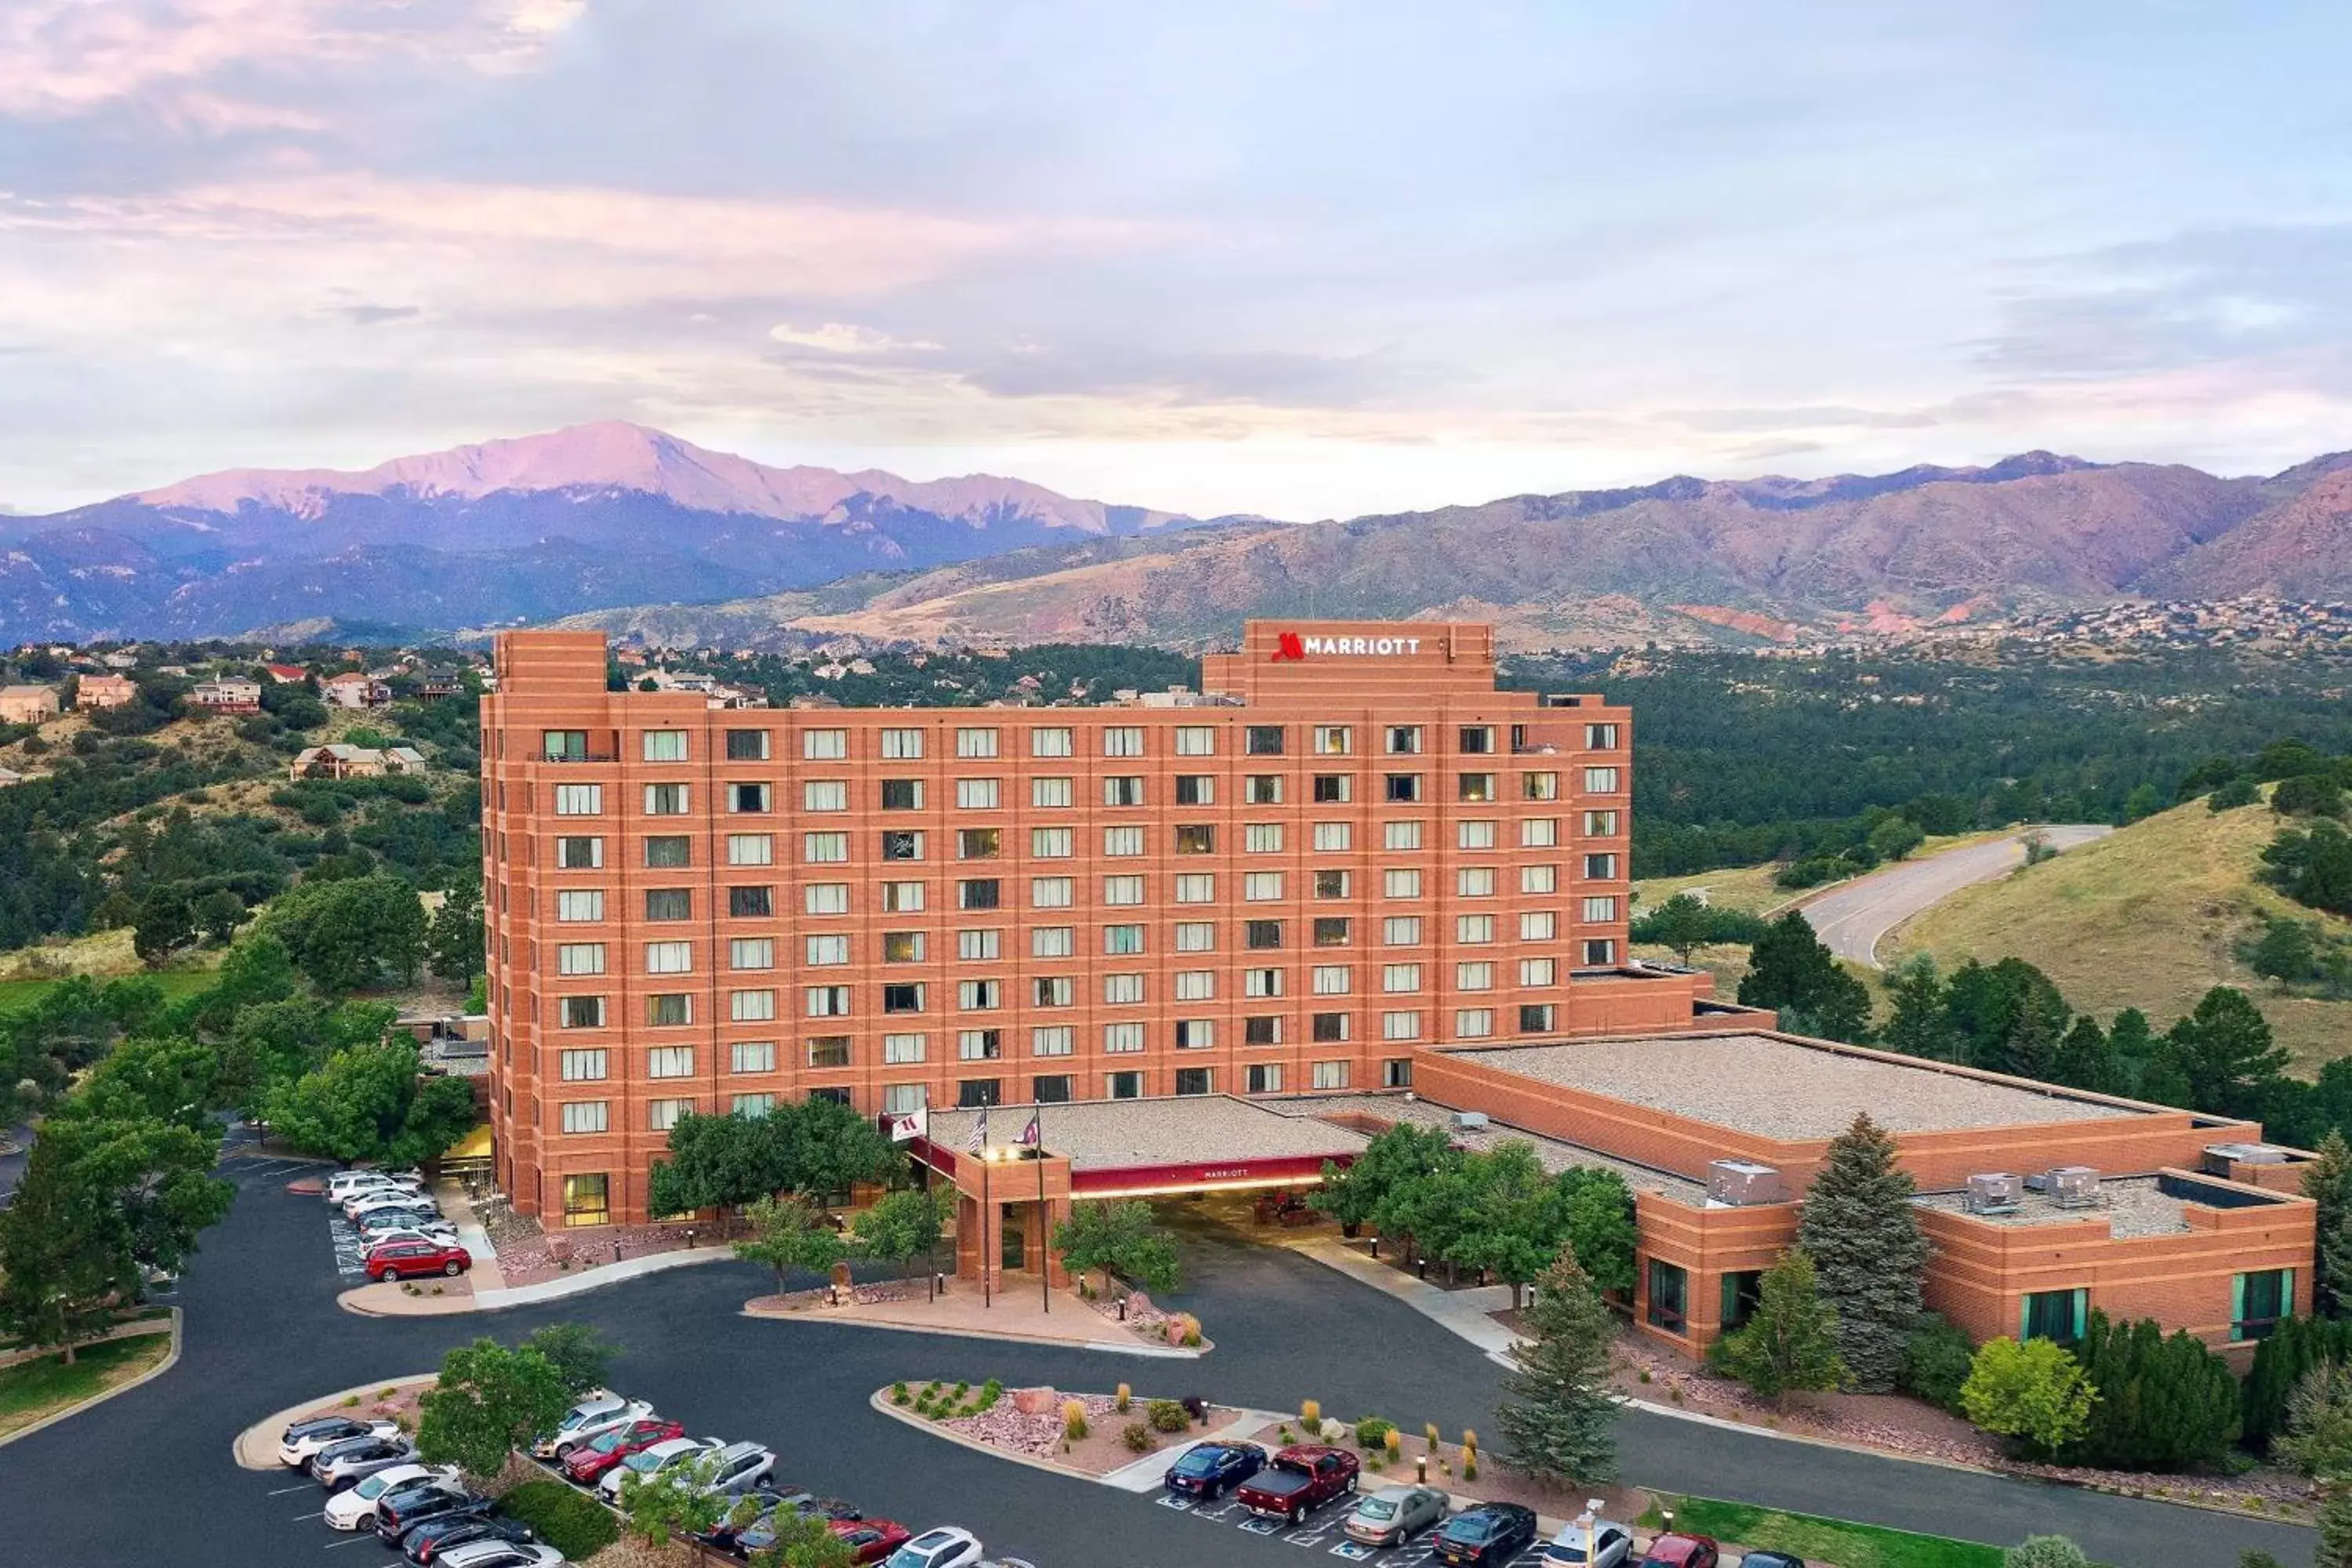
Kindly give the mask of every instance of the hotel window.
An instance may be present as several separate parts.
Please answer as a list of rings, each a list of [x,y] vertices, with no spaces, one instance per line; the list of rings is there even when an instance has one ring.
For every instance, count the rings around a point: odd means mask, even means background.
[[[604,1048],[564,1049],[559,1053],[560,1075],[562,1081],[592,1081],[604,1079],[608,1074],[608,1053]]]
[[[2231,1342],[2258,1341],[2269,1337],[2280,1321],[2293,1314],[2294,1304],[2294,1269],[2272,1269],[2240,1274],[2233,1277],[2233,1307],[2230,1334]]]
[[[1142,856],[1146,850],[1145,828],[1139,826],[1116,826],[1103,828],[1103,853],[1108,858],[1130,858]]]
[[[882,957],[885,963],[920,963],[926,958],[927,933],[920,931],[885,931],[882,937]]]
[[[1074,1079],[1069,1074],[1038,1076],[1032,1079],[1032,1099],[1036,1103],[1062,1103],[1070,1101],[1074,1095]]]
[[[685,762],[688,758],[688,739],[686,731],[675,730],[646,731],[642,735],[642,760],[648,762]]]
[[[603,865],[603,838],[594,837],[562,837],[558,839],[558,869],[589,869],[601,868]]]
[[[1417,803],[1423,798],[1421,775],[1415,774],[1387,774],[1384,780],[1384,800],[1391,804]]]
[[[773,1041],[760,1042],[734,1042],[730,1047],[730,1067],[731,1072],[739,1074],[756,1074],[774,1071],[776,1063],[776,1047]],[[821,1037],[810,1041],[811,1065],[846,1066],[847,1037]],[[840,1041],[842,1060],[831,1062],[819,1062],[817,1058],[820,1041]]]
[[[584,762],[589,760],[586,731],[542,731],[542,759],[549,762]]]
[[[560,1026],[568,1028],[603,1027],[605,1017],[604,997],[600,996],[568,996],[562,998],[559,1016]]]
[[[1181,1049],[1195,1049],[1209,1048],[1213,1046],[1213,1026],[1212,1021],[1203,1019],[1178,1019],[1172,1024],[1172,1037],[1175,1047]]]
[[[959,829],[957,842],[957,858],[965,860],[998,858],[1002,852],[1002,829],[997,827]]]
[[[728,889],[729,914],[731,919],[762,919],[772,918],[774,910],[772,889],[770,886],[735,885]]]
[[[2021,1302],[2021,1340],[2044,1339],[2069,1342],[2080,1340],[2085,1331],[2089,1289],[2079,1288],[2023,1293]],[[2232,1339],[2242,1338],[2233,1329]]]
[[[603,974],[606,968],[604,944],[598,943],[559,944],[557,948],[559,975]]]
[[[1106,1005],[1141,1005],[1145,1000],[1145,983],[1143,974],[1133,973],[1116,973],[1103,975],[1103,998]]]
[[[1313,847],[1318,853],[1348,852],[1352,847],[1351,825],[1344,822],[1319,822],[1313,825]]]
[[[1528,818],[1519,822],[1519,843],[1521,847],[1553,847],[1557,846],[1559,836],[1559,821],[1555,818]]]
[[[772,835],[763,834],[731,834],[727,837],[727,863],[732,866],[766,866],[773,863],[773,839]]]
[[[1495,967],[1491,962],[1459,962],[1455,967],[1455,989],[1465,991],[1484,991],[1493,989]]]
[[[1213,805],[1215,796],[1215,779],[1213,775],[1181,774],[1175,778],[1175,804],[1183,806],[1202,806]]]
[[[1615,810],[1593,810],[1583,813],[1584,834],[1591,837],[1606,837],[1615,836],[1619,830],[1619,816]]]
[[[1349,1014],[1336,1012],[1312,1014],[1310,1031],[1311,1039],[1317,1043],[1344,1042],[1349,1038]]]
[[[1346,804],[1351,797],[1351,782],[1349,774],[1317,774],[1312,777],[1311,800],[1316,804]]]
[[[1388,1058],[1382,1062],[1382,1089],[1412,1088],[1412,1060],[1408,1058]]]
[[[1204,921],[1181,921],[1172,927],[1174,951],[1181,952],[1202,952],[1215,951],[1215,924]]]
[[[1419,726],[1389,726],[1385,731],[1385,751],[1391,754],[1418,754],[1422,750],[1422,731]]]
[[[1003,1005],[1003,982],[996,979],[961,980],[958,984],[958,1005],[960,1010],[1000,1010]]]
[[[1072,729],[1064,727],[1040,727],[1031,729],[1031,756],[1038,758],[1053,758],[1068,757],[1074,754]]]
[[[1351,873],[1344,869],[1325,869],[1313,872],[1313,897],[1318,900],[1346,899],[1351,896],[1352,881]]]
[[[1002,906],[1001,882],[994,879],[960,880],[957,884],[957,909],[967,911],[996,910]]]
[[[557,816],[594,816],[602,813],[602,785],[591,784],[557,784],[553,790],[553,811]]]
[[[1246,824],[1244,827],[1244,850],[1247,853],[1278,853],[1283,849],[1284,831],[1282,824]]]
[[[1531,801],[1549,801],[1559,798],[1559,774],[1555,772],[1530,772],[1522,774],[1522,798]]]
[[[993,779],[959,779],[956,783],[956,804],[959,809],[974,810],[994,810],[1000,806],[1000,781]]]
[[[881,986],[882,1011],[886,1015],[919,1013],[924,1010],[925,988],[921,983],[890,983]]]
[[[1382,1039],[1391,1042],[1415,1040],[1421,1037],[1421,1014],[1416,1011],[1389,1011],[1381,1014]]]
[[[1419,963],[1394,963],[1382,966],[1382,991],[1389,994],[1413,993],[1420,991],[1422,984],[1422,969]]]
[[[1282,779],[1280,775],[1252,774],[1244,777],[1244,800],[1246,805],[1280,805],[1283,798]]]
[[[730,1020],[736,1022],[772,1021],[777,1016],[776,993],[771,989],[738,990],[730,992]]]
[[[999,755],[999,731],[993,728],[959,728],[956,731],[956,757],[967,759],[993,759]]]
[[[1279,950],[1284,944],[1283,921],[1276,920],[1255,920],[1244,922],[1244,947],[1250,950]]]
[[[803,784],[803,809],[811,812],[836,812],[848,810],[847,785],[845,781],[807,781]]]
[[[725,754],[728,761],[767,761],[771,756],[769,732],[763,730],[730,729],[725,733]]]
[[[1383,822],[1383,848],[1390,851],[1419,851],[1422,847],[1422,824],[1419,820],[1404,819]]]
[[[1495,917],[1489,914],[1466,914],[1456,917],[1456,942],[1470,944],[1492,943],[1495,940]]]
[[[1677,1335],[1685,1333],[1686,1327],[1687,1273],[1684,1268],[1653,1257],[1648,1262],[1646,1321],[1652,1326]]]
[[[1476,755],[1492,754],[1496,748],[1496,731],[1492,726],[1462,726],[1458,731],[1458,750],[1461,753]]]
[[[958,1058],[961,1060],[1000,1060],[1003,1055],[1002,1030],[993,1028],[961,1030],[958,1036]]]
[[[803,901],[805,913],[813,916],[845,915],[850,912],[850,889],[848,884],[834,883],[811,883],[804,886]]]
[[[648,837],[643,843],[644,865],[649,868],[677,868],[689,866],[691,858],[691,838],[687,836]]]
[[[1351,921],[1346,917],[1316,917],[1312,922],[1311,939],[1314,945],[1319,947],[1348,946],[1351,942]]]
[[[847,755],[847,731],[839,729],[804,730],[803,736],[803,760],[817,761],[845,760]]]
[[[1176,973],[1172,977],[1173,999],[1181,1002],[1213,1000],[1214,992],[1214,973],[1207,971],[1184,971]]]
[[[1461,868],[1457,869],[1457,895],[1465,898],[1486,898],[1495,896],[1496,882],[1495,867],[1487,866]]]
[[[911,861],[924,858],[924,835],[919,831],[891,830],[880,834],[880,858],[887,861]]]
[[[1617,942],[1612,939],[1589,939],[1582,943],[1583,956],[1582,962],[1588,965],[1608,965],[1617,963]]]
[[[601,889],[560,890],[557,895],[557,918],[560,922],[581,922],[600,921],[604,918],[604,893]]]
[[[961,962],[994,962],[1001,958],[1001,931],[993,929],[960,931],[957,934],[958,956]]]
[[[1206,1068],[1179,1068],[1174,1074],[1174,1093],[1179,1096],[1206,1096],[1213,1092],[1213,1070]]]
[[[1318,995],[1349,994],[1351,990],[1351,968],[1347,965],[1318,965],[1311,967],[1311,993]]]
[[[1126,775],[1106,775],[1103,780],[1103,798],[1105,805],[1112,807],[1140,807],[1144,803],[1144,781],[1140,776]]]
[[[739,1093],[730,1098],[730,1110],[732,1114],[748,1119],[754,1119],[766,1116],[773,1110],[777,1097],[772,1092]]]
[[[1173,881],[1173,901],[1180,904],[1213,902],[1215,899],[1215,879],[1213,874],[1194,873],[1177,876]]]
[[[1522,1005],[1518,1007],[1518,1032],[1524,1034],[1551,1032],[1554,1028],[1555,1007],[1551,1003]]]
[[[1066,777],[1041,777],[1031,780],[1032,806],[1042,809],[1066,808],[1072,805],[1074,798],[1073,781]]]
[[[1214,853],[1214,826],[1202,824],[1181,824],[1174,826],[1173,837],[1174,852],[1180,855],[1203,855]]]
[[[1494,1031],[1494,1015],[1490,1008],[1468,1008],[1455,1011],[1454,1033],[1460,1038],[1480,1038],[1491,1037]]]
[[[1619,742],[1619,726],[1614,723],[1588,723],[1585,727],[1585,748],[1589,750],[1615,750]]]
[[[1317,726],[1312,729],[1311,750],[1315,755],[1347,755],[1351,751],[1351,730],[1346,726]]]
[[[885,1085],[882,1094],[882,1111],[894,1115],[911,1115],[927,1101],[924,1085]]]
[[[1277,1016],[1257,1015],[1244,1017],[1244,1045],[1255,1047],[1276,1046],[1281,1043],[1281,1018]]]
[[[1124,1054],[1140,1052],[1146,1048],[1145,1025],[1139,1021],[1105,1024],[1103,1030],[1103,1051],[1108,1054]]]
[[[1244,877],[1244,898],[1245,901],[1268,901],[1281,900],[1284,892],[1284,874],[1274,871],[1246,872]]]
[[[1496,844],[1496,824],[1492,820],[1461,821],[1457,826],[1457,842],[1460,848],[1466,850],[1487,850],[1495,848]]]
[[[691,920],[691,889],[653,889],[645,892],[645,918],[649,921],[679,921]]]
[[[1245,752],[1252,755],[1280,755],[1284,753],[1284,729],[1280,726],[1250,726],[1245,729]]]
[[[1422,940],[1422,919],[1416,916],[1393,916],[1383,919],[1383,944],[1392,946],[1406,946],[1418,945]]]
[[[1586,879],[1612,880],[1617,877],[1618,857],[1613,853],[1593,853],[1585,855],[1583,864],[1583,875]]]
[[[1496,775],[1490,773],[1466,773],[1457,776],[1457,800],[1464,803],[1491,803],[1496,799]]]
[[[1075,1047],[1075,1030],[1069,1026],[1035,1026],[1032,1032],[1033,1055],[1036,1057],[1062,1057],[1073,1055]]]
[[[1173,753],[1180,756],[1208,756],[1215,753],[1215,731],[1212,726],[1178,726],[1173,732]]]
[[[1422,874],[1418,868],[1389,868],[1382,872],[1383,896],[1389,899],[1416,899],[1422,896]]]
[[[924,755],[924,731],[916,728],[890,728],[880,731],[880,756],[886,760],[919,760]]]
[[[1523,987],[1537,988],[1549,986],[1557,983],[1557,961],[1549,957],[1522,958],[1518,963],[1518,983]]]
[[[1106,1089],[1108,1098],[1114,1100],[1140,1098],[1142,1094],[1143,1076],[1139,1070],[1106,1074]]]
[[[887,913],[921,912],[926,907],[926,884],[919,881],[887,881],[880,884],[882,911]]]
[[[803,834],[803,861],[812,864],[841,863],[849,860],[849,838],[845,832]]]
[[[1251,968],[1244,971],[1244,995],[1251,998],[1273,998],[1284,994],[1284,972],[1277,968]]]
[[[1075,1001],[1074,979],[1069,976],[1044,976],[1034,979],[1033,991],[1034,1005],[1043,1007],[1064,1007],[1073,1005]]]
[[[851,938],[846,934],[809,935],[805,940],[805,963],[811,966],[824,966],[846,964],[851,961]],[[889,937],[886,935],[885,941],[887,960]]]
[[[892,1033],[882,1036],[883,1058],[886,1065],[908,1065],[921,1063],[926,1059],[928,1036],[919,1033]]]
[[[1068,908],[1074,904],[1074,879],[1066,877],[1055,878],[1036,878],[1032,880],[1032,907],[1036,909]]]
[[[1281,1063],[1254,1063],[1245,1066],[1245,1092],[1253,1094],[1279,1093],[1284,1086]]]
[[[1069,927],[1037,927],[1031,930],[1033,958],[1066,958],[1074,955],[1074,929]]]
[[[684,942],[648,942],[646,947],[646,972],[650,974],[667,974],[691,973],[691,943]]]
[[[923,781],[909,779],[886,779],[880,782],[880,808],[886,811],[919,810],[922,808],[924,798]]]
[[[1346,1089],[1349,1084],[1349,1063],[1343,1059],[1314,1062],[1311,1067],[1311,1083],[1314,1089],[1323,1091]]]
[[[644,809],[646,816],[686,815],[688,809],[688,786],[682,784],[658,784],[646,785],[644,791]]]
[[[1557,939],[1558,918],[1555,911],[1548,910],[1523,911],[1519,917],[1519,937],[1522,942],[1549,942]]]
[[[1105,757],[1120,758],[1141,757],[1144,753],[1143,730],[1139,727],[1113,726],[1105,728],[1102,732],[1102,753]]]
[[[1117,907],[1141,905],[1145,900],[1145,879],[1139,876],[1114,876],[1103,878],[1102,902],[1105,906]]]
[[[804,1011],[807,1017],[847,1016],[851,1012],[850,987],[844,985],[809,987],[804,990]]]
[[[648,1051],[647,1077],[654,1079],[675,1079],[693,1076],[695,1051],[692,1046],[655,1047]]]
[[[1613,896],[1591,896],[1582,899],[1581,918],[1586,923],[1604,923],[1616,920],[1617,901]]]
[[[1606,794],[1616,793],[1620,786],[1620,770],[1613,766],[1585,768],[1583,773],[1583,791],[1588,794]]]
[[[1145,928],[1136,924],[1121,924],[1103,927],[1103,950],[1106,955],[1137,954],[1145,952]]]
[[[608,1103],[604,1101],[567,1102],[562,1106],[562,1131],[567,1134],[587,1134],[603,1133],[608,1131]],[[567,1199],[571,1184],[567,1181]]]

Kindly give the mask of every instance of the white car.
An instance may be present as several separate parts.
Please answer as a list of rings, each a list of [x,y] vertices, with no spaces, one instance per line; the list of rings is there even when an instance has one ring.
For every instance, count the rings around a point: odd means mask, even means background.
[[[455,1466],[436,1468],[412,1463],[372,1474],[353,1487],[334,1495],[324,1507],[325,1522],[337,1531],[352,1531],[373,1527],[377,1500],[392,1489],[415,1481],[436,1477],[455,1480],[459,1473]]]
[[[383,1190],[402,1190],[422,1194],[425,1184],[420,1176],[391,1173],[374,1171],[341,1172],[328,1179],[325,1191],[329,1202],[341,1205],[363,1191]]]
[[[455,1227],[445,1224],[428,1224],[421,1226],[397,1226],[362,1231],[362,1239],[368,1248],[389,1243],[421,1241],[445,1247],[457,1244],[458,1237]]]
[[[885,1568],[977,1568],[982,1558],[982,1545],[973,1533],[959,1527],[939,1527],[925,1531],[906,1542],[886,1561]]]
[[[1589,1510],[1564,1526],[1545,1548],[1540,1562],[1544,1568],[1624,1568],[1633,1562],[1633,1531],[1625,1525],[1599,1518]]]
[[[402,1430],[396,1423],[389,1420],[366,1420],[342,1415],[327,1415],[299,1421],[289,1426],[282,1435],[278,1456],[281,1465],[300,1469],[321,1449],[332,1444],[357,1437],[399,1437]]]
[[[554,1432],[535,1441],[530,1450],[535,1457],[562,1458],[580,1444],[589,1441],[615,1427],[652,1416],[653,1407],[643,1400],[625,1401],[608,1392],[600,1390],[583,1397],[566,1412]]]
[[[649,1477],[662,1469],[718,1450],[724,1446],[718,1440],[680,1437],[659,1442],[632,1456],[605,1474],[599,1481],[599,1495],[606,1503],[618,1504],[622,1481],[627,1476]]]
[[[370,1214],[396,1210],[414,1210],[437,1212],[437,1206],[428,1198],[417,1194],[399,1191],[365,1194],[347,1201],[343,1206],[344,1217],[356,1223]]]
[[[537,1542],[520,1542],[484,1541],[465,1543],[436,1554],[436,1561],[452,1568],[556,1568],[567,1561],[555,1548]]]

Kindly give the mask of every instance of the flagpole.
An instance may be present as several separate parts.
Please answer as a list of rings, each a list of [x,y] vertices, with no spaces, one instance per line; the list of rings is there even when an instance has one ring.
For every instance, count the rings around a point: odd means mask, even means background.
[[[1045,1172],[1042,1130],[1042,1101],[1033,1111],[1032,1127],[1035,1133],[1031,1155],[1036,1165],[1038,1179],[1037,1220],[1040,1236],[1041,1291],[1043,1310],[1050,1315],[1051,1294],[1050,1284],[1050,1233],[1046,1203]]]
[[[992,1261],[988,1254],[988,1221],[997,1219],[1001,1229],[1001,1217],[996,1213],[989,1195],[991,1171],[993,1162],[989,1159],[985,1140],[985,1111],[983,1108],[982,1125],[983,1131],[982,1151],[983,1192],[979,1241],[983,1288],[983,1309],[992,1307]],[[1001,1236],[998,1247],[1001,1252]]]
[[[939,1276],[936,1267],[935,1247],[939,1226],[936,1210],[928,1210],[931,1222],[927,1230],[926,1247],[927,1298],[932,1303],[936,1302],[939,1286]],[[927,1146],[930,1146],[928,1115],[928,1085],[924,1085],[922,1092],[920,1134]],[[922,1190],[928,1204],[930,1197],[932,1171],[929,1157],[919,1162],[923,1173]]]

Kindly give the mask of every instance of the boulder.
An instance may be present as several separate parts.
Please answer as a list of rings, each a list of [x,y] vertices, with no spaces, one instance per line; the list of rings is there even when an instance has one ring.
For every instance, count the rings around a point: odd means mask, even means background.
[[[1060,1394],[1049,1385],[1011,1391],[1011,1399],[1014,1409],[1022,1415],[1056,1415],[1060,1409]]]

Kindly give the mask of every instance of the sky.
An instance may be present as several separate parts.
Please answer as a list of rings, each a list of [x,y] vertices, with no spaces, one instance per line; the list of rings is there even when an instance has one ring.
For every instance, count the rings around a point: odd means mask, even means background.
[[[2352,445],[2352,9],[2339,5],[1776,0],[1392,4],[1380,0],[0,0],[0,506],[45,512],[226,467],[347,466],[593,419],[627,418],[768,462],[884,468],[919,479],[987,470],[1117,502],[1307,520],[1697,474],[1818,474],[1989,460],[2032,447],[2252,473]]]

